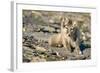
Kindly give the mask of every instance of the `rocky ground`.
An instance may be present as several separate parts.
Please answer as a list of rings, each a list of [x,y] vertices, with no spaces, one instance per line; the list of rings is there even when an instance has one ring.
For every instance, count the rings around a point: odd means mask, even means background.
[[[70,13],[72,12],[67,13],[55,12],[37,11],[23,10],[23,39],[22,37],[23,43],[22,41],[23,45],[23,49],[22,47],[23,55],[22,54],[23,58],[23,62],[37,62],[54,61],[71,60],[82,60],[91,59],[91,47],[90,38],[91,40],[90,35],[90,17],[89,13]],[[83,55],[79,57],[76,57],[76,54],[74,52],[70,52],[70,51],[63,47],[53,47],[49,46],[47,41],[50,36],[54,34],[56,34],[60,32],[60,23],[59,16],[61,16],[61,14],[65,14],[67,16],[71,17],[72,19],[76,19],[76,17],[79,21],[80,19],[80,24],[82,24],[80,28],[82,35],[81,37],[83,38],[83,42],[79,43],[81,44],[79,45]],[[84,19],[84,22],[81,21]]]

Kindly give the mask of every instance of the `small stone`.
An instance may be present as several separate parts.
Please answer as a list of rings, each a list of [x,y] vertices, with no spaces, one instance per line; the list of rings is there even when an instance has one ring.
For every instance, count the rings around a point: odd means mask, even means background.
[[[23,59],[23,62],[30,62],[30,60],[28,59]]]
[[[36,50],[43,52],[47,51],[46,50],[45,48],[36,46],[36,48],[35,46]]]
[[[46,60],[46,59],[38,57],[33,57],[31,61],[32,62],[45,62]]]
[[[60,29],[55,30],[59,33],[60,33]]]
[[[45,55],[38,55],[42,58],[45,58]]]

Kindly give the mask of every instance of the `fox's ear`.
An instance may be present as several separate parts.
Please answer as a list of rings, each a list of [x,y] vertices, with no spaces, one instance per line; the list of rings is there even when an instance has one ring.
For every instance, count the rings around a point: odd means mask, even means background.
[[[68,24],[72,25],[71,24],[73,23],[71,19],[69,19]]]
[[[61,27],[63,27],[65,18],[66,17],[62,16],[60,18]]]
[[[62,16],[60,16],[59,19],[61,21],[65,18]]]

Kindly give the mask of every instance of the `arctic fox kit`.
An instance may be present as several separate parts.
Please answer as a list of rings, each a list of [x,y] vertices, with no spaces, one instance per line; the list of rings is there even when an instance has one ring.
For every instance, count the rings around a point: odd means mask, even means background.
[[[49,38],[48,42],[50,46],[64,46],[62,47],[69,49],[70,51],[72,46],[74,48],[76,53],[78,54],[82,54],[81,53],[79,46],[80,38],[80,33],[78,28],[77,27],[77,23],[72,21],[73,20],[66,18],[68,17],[63,17],[61,20],[61,32],[57,34],[55,34]]]
[[[57,34],[55,34],[49,38],[48,42],[50,46],[62,46],[66,48],[70,48],[69,45],[69,39],[70,41],[69,33],[70,35],[69,28],[65,25],[67,25],[69,20],[67,19],[69,18],[62,18],[61,21],[61,32]]]

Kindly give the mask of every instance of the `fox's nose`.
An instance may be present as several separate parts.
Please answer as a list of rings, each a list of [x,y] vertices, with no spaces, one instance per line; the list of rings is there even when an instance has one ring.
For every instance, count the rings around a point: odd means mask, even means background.
[[[71,36],[70,33],[69,36]]]
[[[72,36],[70,35],[72,34],[68,33],[67,32],[68,36]]]

